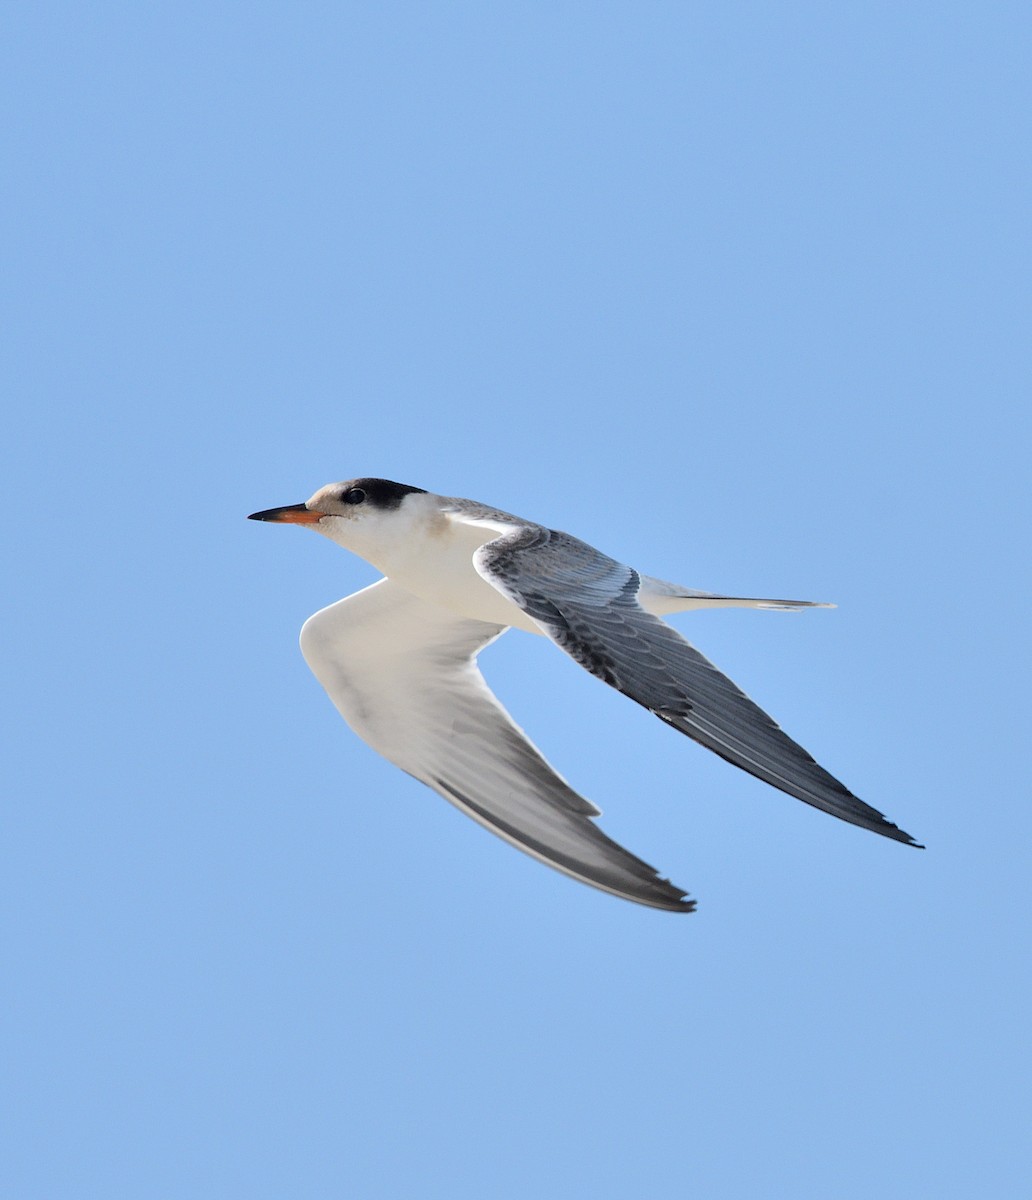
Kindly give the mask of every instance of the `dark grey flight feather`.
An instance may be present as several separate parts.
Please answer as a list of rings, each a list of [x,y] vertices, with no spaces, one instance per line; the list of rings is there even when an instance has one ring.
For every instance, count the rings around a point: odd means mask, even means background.
[[[483,545],[474,555],[476,570],[529,614],[564,651],[591,673],[656,714],[662,720],[745,771],[802,801],[851,823],[906,844],[918,845],[909,835],[850,792],[781,729],[779,725],[667,623],[645,611],[638,601],[639,573],[572,536],[528,524]]]

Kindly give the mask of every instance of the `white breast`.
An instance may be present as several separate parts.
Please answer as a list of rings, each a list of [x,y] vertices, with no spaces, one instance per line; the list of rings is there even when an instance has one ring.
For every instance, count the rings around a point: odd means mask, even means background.
[[[536,623],[476,571],[472,560],[477,548],[519,526],[517,522],[470,520],[467,514],[447,510],[447,499],[429,494],[407,496],[402,510],[353,522],[342,520],[322,521],[318,531],[370,562],[395,584],[416,596],[465,617],[497,625],[516,627],[537,634],[543,633]]]
[[[474,524],[458,519],[442,518],[438,515],[424,534],[408,543],[408,553],[397,556],[384,572],[396,583],[424,599],[442,606],[462,616],[490,623],[516,627],[539,635],[543,632],[532,619],[477,572],[472,560],[476,549],[513,528],[502,524]]]

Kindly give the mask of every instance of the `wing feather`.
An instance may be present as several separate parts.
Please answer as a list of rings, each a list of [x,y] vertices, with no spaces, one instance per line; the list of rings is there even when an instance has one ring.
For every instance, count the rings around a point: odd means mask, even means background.
[[[527,612],[564,651],[599,678],[655,713],[662,720],[739,767],[779,789],[841,819],[902,842],[917,845],[909,835],[850,792],[678,632],[643,608],[638,597],[642,582],[637,572],[573,537],[537,526],[527,526],[485,544],[473,556],[478,572]]]
[[[478,653],[505,630],[504,626],[466,619],[427,603],[385,579],[311,616],[302,629],[301,646],[305,659],[350,727],[379,753],[438,792],[484,826],[532,856],[584,882],[642,904],[674,911],[691,911],[695,904],[651,867],[605,836],[591,818],[600,813],[560,777],[512,720],[485,683],[475,663]]]

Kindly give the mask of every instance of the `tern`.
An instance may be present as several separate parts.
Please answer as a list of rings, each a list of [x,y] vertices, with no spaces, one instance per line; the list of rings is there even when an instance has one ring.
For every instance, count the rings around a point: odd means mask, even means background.
[[[297,524],[321,534],[371,563],[385,577],[310,616],[299,634],[303,657],[349,726],[375,750],[515,847],[582,882],[637,903],[668,911],[689,912],[696,906],[687,893],[605,835],[593,820],[602,813],[556,772],[489,690],[476,664],[479,653],[511,627],[548,637],[582,667],[689,737],[760,780],[843,820],[909,845],[919,844],[833,777],[734,684],[662,618],[674,612],[724,607],[792,610],[829,606],[813,602],[737,597],[692,590],[642,574],[574,537],[483,504],[379,478],[358,478],[321,487],[307,502],[252,513],[249,520]]]

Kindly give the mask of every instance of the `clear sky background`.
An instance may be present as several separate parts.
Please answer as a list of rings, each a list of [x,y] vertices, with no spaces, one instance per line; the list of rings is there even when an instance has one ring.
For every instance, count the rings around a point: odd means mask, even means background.
[[[1029,1045],[1028,525],[1032,18],[1025,4],[684,3],[9,4],[2,19],[5,671],[5,1140],[0,1191],[19,1200],[627,1197],[1015,1197],[1028,1195]],[[376,576],[324,539],[243,520],[248,511],[303,500],[323,483],[365,473],[479,499],[575,533],[642,570],[705,589],[835,600],[834,612],[695,614],[677,625],[854,790],[929,846],[918,852],[837,822],[739,773],[589,677],[543,640],[512,633],[483,657],[487,678],[564,774],[605,810],[604,829],[698,897],[690,918],[640,908],[571,882],[496,840],[370,751],[345,727],[304,665],[295,642],[304,617]]]

